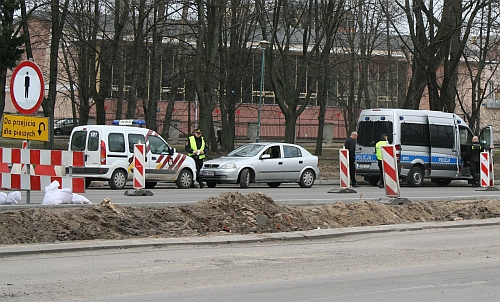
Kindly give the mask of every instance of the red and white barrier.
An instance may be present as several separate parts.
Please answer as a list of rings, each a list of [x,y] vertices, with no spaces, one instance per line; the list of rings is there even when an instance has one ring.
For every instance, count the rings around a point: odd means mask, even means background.
[[[481,152],[480,155],[480,186],[482,187],[486,187],[493,186],[493,173],[492,169],[493,165],[491,160],[491,156],[489,152]]]
[[[85,193],[85,178],[62,177],[42,176],[37,175],[19,174],[1,173],[0,182],[0,187],[3,188],[22,190],[42,191],[56,179],[60,184],[60,188],[66,188],[70,189],[74,193]]]
[[[383,169],[384,185],[387,197],[400,197],[400,188],[398,171],[397,166],[396,150],[394,145],[383,145],[382,149]]]
[[[84,153],[80,151],[46,150],[11,148],[0,148],[0,188],[9,189],[32,190],[36,191],[43,190],[54,180],[58,180],[60,184],[60,188],[68,188],[77,193],[85,193],[85,182],[84,178],[64,177],[66,166],[77,167],[84,167]],[[35,166],[34,171],[35,175],[22,174],[22,167],[19,174],[13,173],[8,167],[9,163],[13,165],[26,165]]]
[[[347,149],[340,149],[339,152],[340,172],[340,187],[341,189],[345,189],[350,187],[350,183],[349,178],[350,177],[349,172],[349,159],[348,161],[349,155],[349,150]]]
[[[84,152],[80,151],[45,150],[13,148],[0,148],[0,162],[4,163],[19,164],[45,165],[58,166],[71,166],[80,167],[84,166]]]
[[[136,189],[141,189],[145,188],[145,170],[144,166],[145,160],[145,145],[143,144],[135,144],[134,147],[134,159],[133,182],[133,187]]]

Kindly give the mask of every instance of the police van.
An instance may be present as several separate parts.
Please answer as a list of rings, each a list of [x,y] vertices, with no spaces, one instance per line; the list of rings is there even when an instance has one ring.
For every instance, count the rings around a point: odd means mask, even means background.
[[[393,109],[366,109],[361,112],[358,121],[357,130],[358,134],[356,150],[356,174],[362,176],[372,185],[376,185],[380,175],[375,152],[375,145],[381,138],[381,134],[387,134],[389,144],[395,145],[399,176],[402,181],[406,181],[409,186],[417,187],[422,185],[424,178],[430,178],[432,182],[444,187],[454,180],[472,180],[467,155],[472,143],[473,132],[459,115],[437,111],[423,110]],[[486,149],[493,147],[493,127],[489,126],[482,129],[479,136],[480,141]]]
[[[194,161],[191,157],[178,153],[173,147],[169,146],[159,134],[152,130],[144,128],[145,124],[144,120],[115,120],[112,125],[87,125],[75,127],[72,131],[69,142],[69,151],[83,151],[85,155],[85,167],[71,169],[74,177],[85,177],[87,188],[93,180],[107,180],[112,189],[124,189],[127,180],[133,180],[133,160],[135,144],[145,144],[145,187],[149,189],[154,188],[158,182],[175,182],[178,188],[190,188],[196,176],[196,166]]]

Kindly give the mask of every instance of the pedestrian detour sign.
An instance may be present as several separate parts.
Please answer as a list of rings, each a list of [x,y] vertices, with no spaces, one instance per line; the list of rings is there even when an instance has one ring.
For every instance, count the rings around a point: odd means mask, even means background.
[[[41,69],[33,61],[22,61],[14,70],[11,78],[10,89],[10,95],[14,106],[22,115],[29,115],[35,113],[42,103],[44,96],[45,86]],[[2,137],[28,140],[49,141],[49,119],[46,117],[39,117],[3,114],[2,127],[1,126]]]
[[[4,114],[2,124],[2,138],[10,138],[28,140],[45,141],[49,141],[49,128],[49,118],[45,117],[38,117],[15,115]]]

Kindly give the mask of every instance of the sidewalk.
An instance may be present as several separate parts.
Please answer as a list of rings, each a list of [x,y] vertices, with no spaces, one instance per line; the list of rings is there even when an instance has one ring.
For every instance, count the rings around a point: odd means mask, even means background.
[[[347,236],[392,232],[411,231],[416,231],[426,229],[458,228],[467,227],[474,227],[495,226],[500,225],[500,218],[490,218],[492,219],[455,221],[441,222],[426,222],[406,224],[354,227],[334,229],[322,229],[282,233],[248,234],[243,235],[237,234],[229,234],[208,236],[176,238],[138,238],[123,240],[101,240],[46,244],[12,245],[0,246],[0,257],[45,253],[54,253],[111,249],[124,249],[150,247],[160,247],[186,245],[205,245],[224,244],[247,243],[257,243],[267,241],[279,241],[331,239]]]

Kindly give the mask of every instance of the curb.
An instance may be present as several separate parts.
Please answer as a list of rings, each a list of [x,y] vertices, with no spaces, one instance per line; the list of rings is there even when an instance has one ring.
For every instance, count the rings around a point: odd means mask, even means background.
[[[189,245],[202,245],[260,243],[258,242],[274,241],[313,240],[332,239],[347,236],[406,231],[416,231],[428,229],[458,228],[475,227],[496,226],[500,225],[500,218],[490,218],[488,219],[467,221],[425,222],[416,223],[373,226],[351,227],[336,229],[322,229],[281,233],[249,234],[236,234],[212,235],[200,237],[170,238],[139,238],[120,240],[106,240],[84,241],[65,243],[42,244],[28,245],[16,245],[0,246],[0,257],[14,256],[19,255],[42,254],[81,251],[87,251],[111,249],[125,249],[151,247],[159,247]]]

